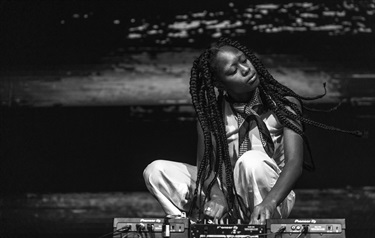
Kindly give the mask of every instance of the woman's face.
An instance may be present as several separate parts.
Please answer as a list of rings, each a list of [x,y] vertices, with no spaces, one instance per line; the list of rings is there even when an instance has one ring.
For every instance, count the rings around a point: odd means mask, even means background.
[[[245,102],[250,99],[252,94],[248,92],[254,91],[259,84],[259,78],[257,72],[252,64],[242,52],[235,48],[230,46],[223,46],[217,54],[215,60],[214,58],[216,84],[218,88],[224,89],[234,100],[239,101]]]

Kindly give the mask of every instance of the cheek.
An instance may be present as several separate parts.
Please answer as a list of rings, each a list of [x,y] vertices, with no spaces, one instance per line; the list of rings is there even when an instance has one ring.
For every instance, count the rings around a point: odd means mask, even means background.
[[[256,71],[255,67],[251,62],[250,60],[249,63],[250,64],[248,64],[251,69],[251,70],[255,70]]]
[[[226,81],[224,86],[228,89],[230,89],[235,90],[239,88],[243,88],[244,85],[238,80],[230,80]]]

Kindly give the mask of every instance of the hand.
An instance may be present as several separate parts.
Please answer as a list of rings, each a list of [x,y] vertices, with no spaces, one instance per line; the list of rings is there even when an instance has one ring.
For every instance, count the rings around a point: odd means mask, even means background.
[[[220,219],[224,218],[224,214],[226,213],[228,209],[226,200],[224,196],[220,196],[214,195],[215,196],[211,196],[211,200],[207,202],[204,206],[204,214],[208,217],[212,219]]]
[[[271,202],[267,202],[263,201],[263,202],[254,207],[253,214],[252,212],[250,224],[255,224],[253,225],[262,224],[266,224],[266,219],[270,219],[273,215],[275,211],[276,207],[276,204]]]

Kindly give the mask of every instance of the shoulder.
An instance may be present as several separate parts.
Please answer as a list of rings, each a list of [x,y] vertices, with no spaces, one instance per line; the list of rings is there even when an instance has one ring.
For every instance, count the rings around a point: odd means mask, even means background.
[[[300,107],[301,107],[301,103],[300,102],[297,98],[289,96],[284,97],[289,101],[295,104]]]
[[[289,101],[296,105],[300,112],[302,110],[302,106],[301,103],[297,98],[289,96],[284,97]],[[291,111],[295,111],[292,109],[288,106],[286,106],[287,109]]]
[[[299,115],[301,115],[302,111],[302,106],[300,100],[299,100],[294,97],[287,96],[285,98],[294,104],[298,110],[296,112],[295,108],[291,108],[290,106],[286,106],[286,108],[294,114]],[[289,121],[300,129],[303,130],[302,125],[300,121],[301,120],[293,119],[288,119]]]

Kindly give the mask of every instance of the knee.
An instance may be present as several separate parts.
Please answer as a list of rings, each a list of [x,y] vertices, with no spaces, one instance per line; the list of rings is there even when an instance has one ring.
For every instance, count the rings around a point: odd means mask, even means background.
[[[147,185],[154,184],[155,184],[160,176],[159,176],[162,172],[164,170],[165,164],[164,160],[155,160],[146,167],[143,172],[143,177]]]
[[[250,181],[253,183],[257,184],[258,187],[265,187],[269,188],[273,186],[279,176],[279,172],[280,170],[277,166],[273,159],[269,158],[267,154],[263,152],[259,151],[249,151],[242,155],[239,159],[235,165],[239,167],[235,167],[236,174],[235,176],[241,177],[245,181]]]
[[[254,178],[261,178],[265,176],[266,174],[270,174],[270,170],[275,170],[273,164],[267,154],[264,153],[259,151],[248,151],[240,157],[236,163],[236,166],[238,166],[239,171],[242,171],[242,173]]]
[[[244,168],[249,169],[256,171],[263,170],[266,165],[266,161],[268,158],[268,156],[266,154],[259,151],[249,150],[251,151],[248,151],[241,156],[236,163],[240,168]]]

